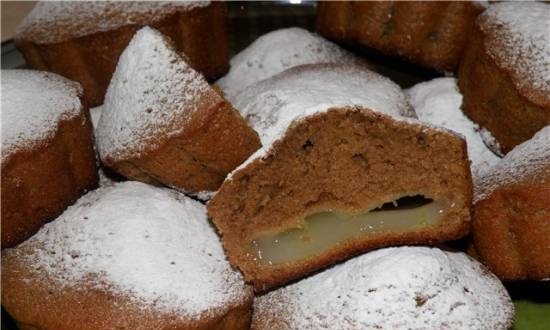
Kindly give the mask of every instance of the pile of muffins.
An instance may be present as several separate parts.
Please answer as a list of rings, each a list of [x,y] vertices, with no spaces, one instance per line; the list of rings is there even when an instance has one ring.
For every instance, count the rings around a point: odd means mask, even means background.
[[[412,2],[320,2],[317,7],[317,34],[295,27],[267,33],[229,60],[225,5],[220,2],[174,2],[40,2],[19,26],[14,41],[33,70],[2,70],[2,179],[1,183],[2,305],[22,330],[176,329],[180,330],[423,329],[511,329],[514,316],[513,304],[501,281],[550,280],[550,5],[546,3]],[[341,46],[363,47],[448,75],[404,89],[375,71],[367,59]],[[444,244],[461,239],[469,245],[463,253]]]

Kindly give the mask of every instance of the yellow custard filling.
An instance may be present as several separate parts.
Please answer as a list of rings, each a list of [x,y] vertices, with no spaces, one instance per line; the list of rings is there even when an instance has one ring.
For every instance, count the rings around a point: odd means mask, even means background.
[[[400,233],[427,228],[438,224],[447,212],[446,203],[431,201],[403,206],[393,203],[396,207],[371,210],[353,215],[334,212],[324,212],[316,213],[306,217],[303,226],[283,232],[256,238],[251,242],[251,248],[255,255],[256,259],[263,263],[271,265],[295,261],[319,254],[351,239],[355,239],[370,235],[386,233]]]

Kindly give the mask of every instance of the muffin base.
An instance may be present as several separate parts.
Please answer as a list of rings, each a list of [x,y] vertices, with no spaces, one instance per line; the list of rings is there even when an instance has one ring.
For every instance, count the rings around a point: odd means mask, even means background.
[[[39,142],[29,149],[18,151],[2,164],[1,198],[2,210],[2,248],[11,247],[23,241],[34,234],[45,223],[54,219],[79,198],[86,191],[97,187],[98,181],[98,174],[91,122],[86,108],[79,116],[60,122],[56,133],[51,139]]]

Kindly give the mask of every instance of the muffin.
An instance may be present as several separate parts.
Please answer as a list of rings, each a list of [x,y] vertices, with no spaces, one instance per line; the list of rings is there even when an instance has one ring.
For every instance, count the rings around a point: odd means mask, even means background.
[[[157,188],[137,182],[126,182],[95,190],[84,196],[57,219],[47,225],[33,237],[17,247],[2,251],[2,305],[23,330],[36,330],[55,329],[60,330],[145,329],[218,329],[230,330],[249,329],[252,310],[252,290],[245,285],[240,274],[232,269],[226,260],[217,235],[206,219],[205,206],[172,190]]]
[[[2,161],[1,202],[2,233],[1,238],[2,248],[11,247],[23,241],[32,235],[45,223],[55,218],[78,199],[87,190],[97,186],[98,179],[90,115],[79,84],[52,73],[26,70],[2,70],[1,88],[2,92],[1,98],[2,138],[1,157]]]
[[[17,29],[14,37],[15,45],[23,54],[28,64],[36,69],[55,72],[68,78],[80,82],[89,101],[92,106],[101,104],[120,55],[128,44],[135,32],[144,26],[154,27],[172,39],[177,50],[184,53],[189,57],[192,67],[211,79],[222,76],[228,69],[228,43],[225,6],[222,2],[194,1],[63,1],[42,1],[37,4]]]
[[[221,89],[229,100],[233,100],[236,94],[247,87],[292,67],[304,64],[325,63],[365,63],[361,59],[335,44],[316,34],[300,28],[292,27],[270,32],[260,37],[249,46],[233,57],[230,62],[231,68],[227,75],[219,79],[216,83]]]
[[[524,2],[520,3],[504,2],[492,5],[477,19],[458,73],[458,83],[464,98],[463,111],[475,122],[489,131],[496,139],[500,146],[502,153],[507,153],[517,145],[531,138],[537,131],[550,124],[550,35],[547,30],[550,19],[550,4],[538,2]]]
[[[368,253],[308,278],[257,298],[254,305],[253,330],[288,330],[321,329],[360,330],[364,329],[421,330],[457,329],[470,330],[509,330],[513,322],[514,308],[508,293],[498,279],[477,262],[460,252],[449,252],[427,247],[403,247],[383,249]]]
[[[151,184],[171,186],[189,194],[196,194],[206,191],[215,191],[228,173],[241,163],[260,146],[257,135],[223,97],[207,83],[204,77],[190,67],[185,57],[179,55],[164,36],[154,29],[146,27],[138,31],[121,56],[106,96],[97,129],[98,149],[102,162],[125,177]]]
[[[407,90],[408,100],[413,107],[417,115],[419,120],[432,124],[444,127],[454,131],[464,136],[467,142],[468,152],[471,163],[471,169],[475,185],[478,180],[494,165],[500,160],[500,157],[490,150],[484,141],[483,133],[480,127],[469,119],[461,110],[462,102],[462,96],[458,90],[456,78],[437,78],[427,82],[423,82],[416,85]]]
[[[385,54],[396,56],[417,64],[439,71],[454,71],[458,65],[469,36],[476,18],[485,8],[478,2],[470,1],[451,2],[413,1],[370,1],[366,2],[352,1],[326,1],[319,3],[317,14],[317,31],[322,35],[332,40],[348,44],[366,46]]]
[[[468,233],[470,224],[471,178],[464,139],[449,131],[428,126],[410,117],[414,115],[399,87],[389,80],[360,66],[337,64],[313,64],[295,67],[246,89],[237,95],[234,105],[259,133],[263,147],[231,173],[208,204],[208,213],[221,234],[226,252],[231,263],[242,271],[246,281],[253,283],[256,291],[264,291],[360,253],[384,246],[404,244],[430,244],[459,238]]]
[[[503,280],[550,279],[550,216],[550,125],[539,132],[531,139],[514,148],[482,178],[475,190],[474,220],[472,228],[474,248],[478,258]]]

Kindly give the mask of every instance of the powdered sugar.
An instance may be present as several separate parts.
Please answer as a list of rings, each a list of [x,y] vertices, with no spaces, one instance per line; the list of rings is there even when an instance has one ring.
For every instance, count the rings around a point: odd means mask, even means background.
[[[210,1],[40,1],[18,27],[16,33],[16,39],[23,39],[39,43],[50,43],[63,41],[69,38],[89,35],[94,33],[112,30],[125,26],[134,25],[150,25],[165,18],[169,15],[177,12],[190,10],[194,8],[207,6]]]
[[[301,65],[290,69],[247,88],[236,95],[233,103],[250,125],[258,134],[263,146],[253,154],[243,163],[228,175],[227,179],[231,179],[233,173],[247,166],[252,162],[267,155],[271,149],[272,143],[284,137],[288,127],[293,123],[313,115],[324,112],[335,107],[347,107],[360,106],[392,116],[397,120],[420,126],[426,129],[435,129],[445,134],[455,134],[446,129],[423,123],[414,118],[415,114],[413,109],[409,105],[400,87],[388,79],[369,70],[365,67],[360,65],[326,63]]]
[[[510,327],[513,317],[513,306],[505,289],[495,276],[489,273],[477,262],[460,252],[445,252],[436,248],[418,247],[400,247],[383,249],[368,253],[296,283],[269,293],[256,299],[253,329],[260,319],[267,320],[283,318],[286,322],[283,328],[288,330],[325,329],[353,330],[358,329],[404,329],[411,330],[448,329],[505,330]]]
[[[410,103],[414,108],[419,120],[428,122],[436,125],[440,125],[463,135],[467,142],[468,154],[471,161],[472,172],[474,177],[474,182],[485,173],[487,169],[498,162],[501,159],[491,151],[484,143],[480,134],[480,128],[462,113],[461,109],[462,103],[462,96],[458,90],[455,78],[438,78],[427,82],[421,83],[416,85],[407,91]]]
[[[205,202],[213,198],[217,192],[218,191],[201,191],[195,194],[193,194],[191,195],[201,201]]]
[[[511,151],[499,162],[480,180],[480,184],[475,187],[474,194],[474,202],[487,198],[495,189],[501,186],[523,181],[533,176],[537,183],[542,183],[546,180],[550,180],[550,125],[542,129],[529,140],[517,146]]]
[[[478,22],[481,28],[485,31],[489,29],[493,31],[493,35],[485,39],[485,46],[486,50],[499,66],[511,73],[514,83],[524,96],[536,104],[550,106],[550,6],[544,3],[536,2],[502,2],[490,6],[480,17]]]
[[[219,85],[229,100],[233,101],[236,94],[247,87],[292,67],[303,64],[324,63],[358,63],[362,61],[351,53],[318,35],[303,29],[294,27],[273,31],[262,36],[245,49],[231,59],[231,69],[227,75],[217,81],[217,85]]]
[[[489,130],[484,127],[480,127],[479,133],[485,145],[497,155],[500,157],[504,157],[504,154],[500,145],[500,144],[492,134]]]
[[[100,167],[98,170],[99,183],[99,187],[111,186],[112,185],[116,183],[116,181],[112,180],[107,174],[104,169]]]
[[[339,106],[361,106],[394,116],[398,118],[409,114],[410,109],[400,88],[390,80],[360,66],[339,64],[315,64],[295,67],[246,89],[235,97],[234,105],[248,122],[258,133],[264,148],[283,136],[289,125],[294,121]]]
[[[148,148],[153,150],[174,135],[181,133],[189,116],[198,109],[196,104],[210,87],[204,78],[187,64],[184,59],[173,50],[158,31],[145,27],[137,32],[128,46],[122,54],[108,89],[97,129],[98,149],[102,159],[109,158],[116,160],[130,156],[137,157]]]
[[[244,285],[241,275],[232,269],[226,260],[219,238],[207,220],[205,206],[172,190],[157,188],[136,182],[125,182],[98,189],[84,196],[53,222],[48,224],[22,246],[24,252],[27,245],[36,246],[32,255],[20,256],[61,284],[67,286],[79,286],[80,281],[86,281],[91,275],[98,276],[97,286],[128,296],[141,306],[161,311],[174,312],[189,318],[199,317],[201,313],[227,308],[228,304],[240,303],[251,296],[251,290]],[[17,253],[17,248],[8,253]]]
[[[96,106],[98,107],[90,108],[91,121],[94,129],[94,130],[97,129],[101,115],[102,110],[102,106]]]
[[[56,74],[38,71],[24,70],[2,70],[1,83],[1,121],[2,161],[6,162],[12,154],[18,150],[32,148],[36,143],[53,137],[58,127],[58,123],[63,120],[68,120],[80,114],[83,109],[79,98],[82,94],[82,90],[79,84],[66,79]]]

